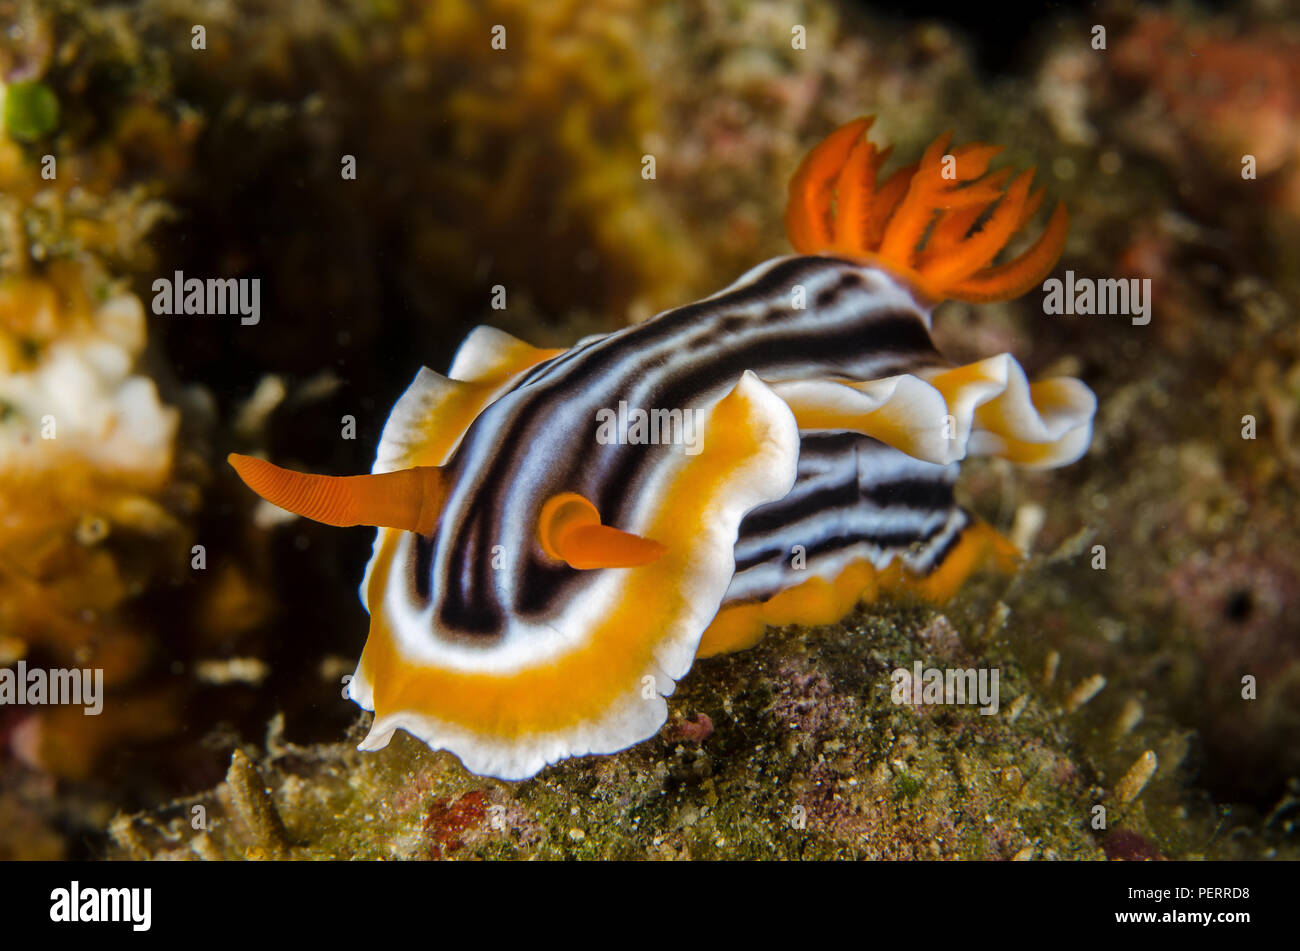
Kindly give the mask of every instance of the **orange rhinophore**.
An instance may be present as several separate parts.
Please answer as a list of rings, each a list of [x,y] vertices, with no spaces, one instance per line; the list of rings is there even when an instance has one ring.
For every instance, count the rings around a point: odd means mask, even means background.
[[[565,562],[575,569],[586,570],[617,567],[633,567],[653,562],[664,554],[665,548],[658,542],[602,524],[598,511],[590,501],[576,493],[562,493],[549,498],[541,510],[538,528],[538,540],[549,556]]]
[[[432,531],[444,493],[440,471],[437,467],[424,466],[389,473],[340,477],[296,472],[254,457],[231,453],[227,459],[246,484],[266,500],[293,513],[331,525],[386,527],[427,534]]]
[[[1012,170],[987,171],[990,162],[1002,148],[977,142],[949,149],[950,132],[933,141],[918,163],[901,168],[879,183],[878,174],[891,149],[880,150],[864,136],[874,119],[864,117],[840,127],[808,154],[791,181],[785,220],[789,241],[798,252],[808,254],[825,252],[878,261],[934,302],[949,298],[971,301],[1006,300],[1020,295],[1046,276],[1063,251],[1069,217],[1062,202],[1057,204],[1042,235],[1027,251],[999,265],[993,260],[1042,205],[1043,190],[1029,191],[1034,169],[1013,175]]]

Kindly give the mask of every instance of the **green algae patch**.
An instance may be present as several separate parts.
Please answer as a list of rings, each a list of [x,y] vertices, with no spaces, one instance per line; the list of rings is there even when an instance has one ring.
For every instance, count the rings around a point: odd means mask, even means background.
[[[34,142],[50,134],[58,125],[60,113],[58,98],[50,87],[39,81],[22,81],[9,86],[5,91],[3,120],[6,133],[17,141]]]
[[[911,800],[916,798],[923,788],[922,782],[918,779],[912,776],[905,774],[901,774],[897,779],[895,784],[896,794],[896,799],[904,799]]]

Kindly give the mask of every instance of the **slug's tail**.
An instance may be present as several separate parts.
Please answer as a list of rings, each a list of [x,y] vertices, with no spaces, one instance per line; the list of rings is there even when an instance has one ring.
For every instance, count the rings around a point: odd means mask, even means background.
[[[785,219],[787,234],[794,249],[805,254],[826,252],[879,261],[933,302],[950,298],[971,301],[1005,300],[1018,296],[1046,277],[1063,250],[1069,219],[1063,203],[1058,203],[1043,233],[1029,249],[1002,264],[992,265],[995,258],[1041,206],[1043,190],[1030,191],[1033,169],[1014,175],[1009,168],[988,173],[989,164],[1002,148],[977,142],[949,149],[950,132],[933,141],[917,164],[903,167],[880,182],[877,176],[891,150],[880,150],[864,136],[874,119],[863,117],[838,128],[808,154],[791,180]]]

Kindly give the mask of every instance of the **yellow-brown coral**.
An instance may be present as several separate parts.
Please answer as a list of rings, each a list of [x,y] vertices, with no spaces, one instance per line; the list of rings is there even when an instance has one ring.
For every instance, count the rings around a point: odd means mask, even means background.
[[[91,262],[52,262],[45,278],[9,278],[0,283],[0,568],[0,633],[9,645],[8,653],[52,666],[101,668],[109,690],[131,680],[149,660],[149,639],[120,614],[124,603],[146,583],[150,568],[116,557],[107,542],[115,532],[142,537],[177,560],[186,532],[156,498],[170,477],[178,413],[162,404],[151,381],[134,373],[134,364],[144,344],[144,312],[138,298],[117,291],[95,303],[85,288],[105,284]],[[41,752],[51,732],[24,752],[67,775],[84,775],[94,764],[88,724],[77,723],[77,755],[64,750]],[[131,704],[110,706],[94,723],[94,736],[126,731],[116,720],[131,716]],[[153,734],[167,722],[155,711],[142,720]],[[59,720],[60,710],[39,712],[40,719]]]

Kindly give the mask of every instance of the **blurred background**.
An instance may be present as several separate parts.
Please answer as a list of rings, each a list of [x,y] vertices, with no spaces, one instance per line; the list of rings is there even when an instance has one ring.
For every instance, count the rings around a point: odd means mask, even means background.
[[[346,740],[360,713],[340,695],[368,628],[356,594],[372,536],[281,518],[246,491],[223,462],[227,451],[262,452],[282,465],[338,474],[368,471],[387,411],[423,363],[441,371],[468,330],[489,322],[539,345],[562,346],[710,294],[786,246],[780,223],[788,178],[807,149],[843,120],[875,113],[873,137],[908,162],[939,132],[997,143],[1071,209],[1071,238],[1056,273],[1151,279],[1154,319],[1044,317],[1039,291],[1000,305],[944,304],[935,321],[940,348],[959,363],[1010,350],[1032,375],[1078,374],[1101,399],[1095,445],[1082,463],[1048,474],[969,466],[964,500],[1004,531],[1018,524],[1038,557],[999,603],[1010,608],[999,649],[1043,710],[1032,739],[1053,749],[1054,794],[1079,807],[1062,853],[1082,857],[1295,857],[1300,765],[1300,431],[1300,325],[1296,320],[1300,185],[1300,6],[1279,0],[1222,4],[909,5],[907,14],[848,0],[411,0],[143,0],[133,3],[0,1],[0,665],[102,668],[107,696],[99,717],[75,707],[0,706],[0,858],[250,853],[238,834],[180,846],[188,802],[240,814],[232,752],[246,750],[273,788],[330,788],[357,767]],[[516,841],[519,855],[548,840],[545,802],[567,803],[584,766],[540,782],[529,807],[499,786],[481,795],[448,765],[403,746],[390,768],[426,784],[402,791],[392,822],[416,829],[409,855],[445,855],[496,796],[544,830]],[[152,314],[153,281],[174,276],[261,279],[261,320]],[[1084,827],[1084,808],[1149,749],[1161,765],[1121,837]],[[351,809],[322,793],[311,816],[280,800],[294,842],[320,856],[365,854],[344,828],[327,844],[310,830]],[[1006,797],[989,806],[1010,831],[962,855],[1051,851],[1055,813],[1028,839]],[[834,846],[891,835],[884,820],[854,824],[828,811],[814,831]],[[905,797],[917,839],[953,807],[924,793]],[[881,839],[857,855],[913,855]],[[890,758],[866,748],[845,775]],[[1073,690],[1099,676],[1105,685],[1084,705]],[[703,746],[688,730],[657,753]],[[663,836],[684,836],[678,814],[662,817]],[[1242,676],[1258,678],[1258,700],[1241,700]],[[507,288],[507,310],[490,308],[492,286]],[[727,659],[690,677],[726,678]],[[40,438],[45,415],[57,417],[58,439]],[[1095,544],[1106,547],[1106,570],[1090,567]],[[642,178],[642,156],[656,156],[656,178]],[[385,799],[385,773],[366,797]]]

